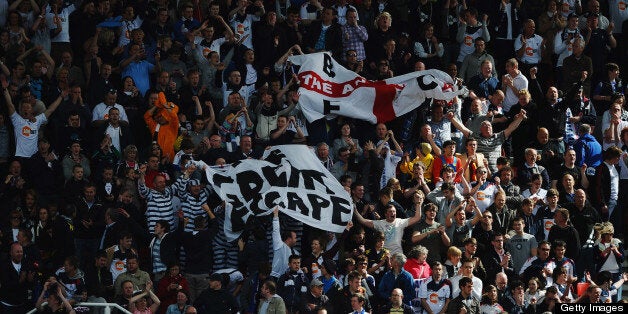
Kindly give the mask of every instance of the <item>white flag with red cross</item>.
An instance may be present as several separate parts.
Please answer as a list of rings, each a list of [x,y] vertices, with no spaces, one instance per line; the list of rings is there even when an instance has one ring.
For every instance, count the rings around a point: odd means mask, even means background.
[[[311,122],[329,115],[336,115],[360,119],[375,123],[388,122],[413,110],[418,107],[428,98],[448,101],[466,92],[466,88],[458,89],[453,79],[445,72],[433,69],[414,72],[379,81],[371,81],[345,68],[335,60],[326,51],[312,54],[290,56],[289,61],[300,66],[298,74],[299,84],[299,104],[307,120]]]

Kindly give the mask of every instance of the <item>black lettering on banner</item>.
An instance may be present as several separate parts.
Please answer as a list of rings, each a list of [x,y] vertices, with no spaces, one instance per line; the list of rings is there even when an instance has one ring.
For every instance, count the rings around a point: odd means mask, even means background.
[[[221,185],[224,183],[233,183],[233,179],[230,177],[222,175],[218,173],[214,173],[212,177],[213,186],[214,185],[218,187],[216,188],[221,188]]]
[[[434,79],[435,78],[431,75],[422,75],[416,78],[419,86],[422,90],[430,90],[435,88],[438,87],[438,84],[433,80],[428,84],[425,84],[424,82],[424,78],[427,76],[432,77],[430,78]]]
[[[330,201],[318,195],[314,194],[308,194],[308,198],[312,209],[312,212],[311,217],[315,219],[320,221],[321,219],[321,210],[322,208],[326,208],[330,205]]]
[[[324,58],[324,61],[323,70],[329,77],[334,78],[335,76],[335,72],[332,71],[333,67],[333,61],[332,57],[327,54],[323,54]]]
[[[282,167],[281,166],[275,167],[266,166],[261,169],[261,171],[263,174],[265,179],[270,185],[275,186],[285,186],[287,182],[287,174],[284,172],[280,172],[278,175],[277,171],[280,171]]]
[[[293,210],[300,210],[301,214],[306,216],[309,215],[309,209],[298,194],[294,192],[287,192],[288,206],[287,208]]]
[[[249,204],[249,210],[255,215],[257,215],[265,212],[268,210],[260,208],[260,202],[264,201],[263,200],[262,195],[259,194],[255,196]]]
[[[334,195],[335,193],[326,186],[324,181],[323,179],[325,178],[323,174],[315,170],[311,170],[303,169],[305,170],[300,170],[301,176],[303,179],[304,187],[310,190],[315,190],[314,181],[318,181],[321,185],[325,186],[326,192],[328,194]]]
[[[276,191],[271,191],[264,196],[264,203],[266,207],[271,209],[275,207],[275,206],[279,206],[285,208],[285,204],[284,202],[280,200],[281,195]]]
[[[245,225],[246,223],[244,217],[249,213],[247,209],[245,208],[240,208],[236,209],[235,206],[232,210],[230,218],[231,218],[232,230],[232,231],[237,233],[238,232],[244,231]]]
[[[227,194],[226,197],[227,198],[226,202],[231,204],[234,208],[239,208],[245,206],[245,204],[241,201],[240,200],[239,196],[231,194]]]
[[[247,170],[239,173],[235,176],[240,189],[243,199],[247,202],[257,196],[261,190],[263,186],[264,181],[257,172],[251,170]]]
[[[325,115],[330,114],[332,110],[337,111],[341,110],[339,105],[331,105],[331,101],[327,100],[323,100],[324,108],[324,113]]]
[[[282,160],[287,157],[279,150],[275,149],[276,150],[272,150],[264,160],[265,161],[269,162],[276,165],[280,165],[282,164]]]
[[[344,226],[347,222],[342,220],[342,215],[343,213],[348,215],[351,214],[351,204],[346,200],[340,197],[330,195],[330,199],[332,204],[332,223],[336,225]]]

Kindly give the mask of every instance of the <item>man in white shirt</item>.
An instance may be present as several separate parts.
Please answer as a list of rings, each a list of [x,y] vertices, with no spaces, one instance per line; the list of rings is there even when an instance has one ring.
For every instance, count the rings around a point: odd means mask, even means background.
[[[42,113],[35,117],[31,102],[21,102],[19,108],[19,114],[17,113],[8,90],[8,82],[3,78],[2,84],[5,100],[7,107],[8,114],[14,127],[14,133],[16,145],[15,157],[29,158],[38,151],[38,137],[41,126],[47,122],[47,120],[68,94],[67,90],[62,92],[54,102]]]
[[[96,127],[102,126],[104,124],[109,120],[109,110],[112,108],[118,108],[120,115],[120,120],[128,124],[128,118],[125,111],[124,107],[116,103],[117,97],[117,92],[114,88],[105,93],[103,102],[95,106],[92,113],[92,125]]]
[[[271,273],[271,277],[278,278],[285,273],[288,268],[289,257],[299,253],[293,249],[297,242],[297,237],[295,232],[293,231],[281,233],[279,221],[279,208],[275,207],[273,214],[274,215],[272,225],[273,223],[272,241],[273,239],[273,256]]]
[[[418,222],[421,217],[421,211],[417,210],[413,217],[404,219],[396,218],[396,208],[392,205],[387,205],[385,212],[385,220],[371,220],[363,218],[358,211],[354,211],[354,214],[359,222],[364,226],[383,232],[385,236],[385,240],[384,247],[390,250],[392,254],[399,253],[403,253],[401,242],[404,233],[404,229]]]
[[[451,277],[450,281],[452,285],[452,292],[451,299],[456,298],[460,293],[460,289],[459,282],[461,278],[466,277],[472,279],[473,285],[472,296],[480,300],[482,295],[483,284],[481,279],[473,275],[473,270],[475,266],[474,260],[466,259],[462,263],[461,270],[461,274]]]
[[[502,77],[502,90],[505,94],[505,98],[503,102],[503,112],[507,113],[513,105],[517,104],[519,100],[519,91],[528,88],[528,80],[522,73],[518,68],[518,62],[514,57],[506,61],[506,70],[507,74]]]

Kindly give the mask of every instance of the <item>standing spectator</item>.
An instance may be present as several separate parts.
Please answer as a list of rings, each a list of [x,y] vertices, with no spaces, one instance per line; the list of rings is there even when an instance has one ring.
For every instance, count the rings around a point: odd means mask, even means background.
[[[501,88],[505,95],[502,109],[504,113],[508,113],[513,106],[517,104],[520,98],[520,91],[528,89],[528,80],[519,69],[518,62],[515,58],[512,58],[507,60],[505,64],[506,74],[503,75],[501,83]]]
[[[276,206],[273,212],[273,226],[272,233],[273,247],[272,245],[273,255],[271,277],[278,278],[284,274],[289,267],[289,260],[291,256],[298,253],[294,248],[297,242],[296,232],[292,231],[285,231],[282,233],[280,229],[279,214],[279,210]]]
[[[331,51],[334,58],[341,60],[342,58],[343,40],[343,31],[340,25],[335,21],[336,15],[334,9],[330,7],[323,9],[321,19],[312,22],[309,27],[308,36],[303,40],[303,44],[306,53],[310,53],[322,51]]]
[[[193,17],[194,11],[192,4],[187,3],[182,6],[180,12],[180,20],[175,23],[173,27],[174,33],[174,40],[182,44],[186,44],[186,39],[185,35],[190,32],[193,32],[201,26],[201,23]]]
[[[428,23],[423,26],[423,32],[414,45],[414,53],[425,65],[428,70],[433,68],[438,69],[442,66],[442,60],[445,50],[442,44],[435,35],[435,27],[432,23]]]
[[[541,36],[535,33],[536,26],[534,20],[528,18],[523,24],[523,33],[516,38],[514,42],[514,50],[515,52],[523,73],[527,74],[531,68],[536,67],[538,68],[541,62],[542,56],[546,49],[546,44],[547,40]]]
[[[166,275],[167,269],[172,276],[172,267],[171,266],[178,262],[178,250],[179,244],[175,233],[170,231],[170,226],[168,220],[159,220],[155,223],[154,232],[154,236],[149,245],[151,253],[152,271],[155,280],[158,282]]]
[[[310,290],[304,294],[301,301],[300,313],[318,313],[319,310],[327,308],[329,304],[330,300],[328,296],[323,294],[323,282],[318,279],[313,279],[310,284]]]
[[[471,82],[473,77],[477,75],[483,75],[486,79],[497,76],[497,72],[492,65],[495,64],[495,60],[493,60],[493,56],[486,51],[486,41],[481,37],[475,38],[475,50],[464,58],[460,67],[460,71],[458,71],[458,76],[465,82]],[[491,66],[490,71],[484,71],[484,65],[486,61],[490,62],[489,65]],[[483,97],[487,99],[487,96]]]
[[[554,49],[554,53],[558,55],[558,59],[556,63],[556,71],[559,84],[563,82],[561,75],[563,71],[563,62],[565,58],[571,55],[573,51],[573,46],[576,39],[584,39],[579,30],[577,26],[578,22],[578,17],[574,12],[567,17],[567,25],[560,31],[556,35],[553,44]]]
[[[54,0],[46,8],[46,18],[48,26],[51,31],[51,46],[52,58],[55,60],[59,60],[62,52],[71,50],[70,39],[71,41],[69,27],[70,14],[76,10],[75,4],[70,3],[66,3],[62,0]]]
[[[488,32],[487,23],[488,17],[485,13],[482,17],[482,23],[478,19],[478,13],[477,9],[473,7],[469,7],[464,11],[463,16],[460,20],[458,31],[456,37],[457,42],[460,44],[460,51],[457,60],[457,65],[460,65],[464,60],[467,55],[472,53],[475,49],[474,42],[476,38],[481,37],[487,42],[490,41],[490,33]]]
[[[582,88],[585,95],[590,95],[590,79],[587,79],[587,76],[594,71],[592,60],[592,58],[584,54],[585,44],[585,40],[580,38],[576,38],[573,43],[572,48],[572,54],[563,60],[562,83],[562,90],[566,92],[567,96],[565,97],[568,99],[572,97],[569,92],[574,88],[576,84],[581,88]],[[603,46],[605,44],[599,44]]]
[[[580,253],[581,244],[580,244],[578,231],[573,226],[569,224],[569,211],[563,208],[557,209],[554,217],[555,225],[551,227],[547,240],[551,243],[555,243],[556,240],[561,240],[568,244],[566,248],[565,256],[570,258],[576,260]]]
[[[619,172],[617,168],[622,153],[621,149],[614,146],[604,152],[604,161],[596,168],[594,182],[591,187],[593,196],[592,200],[595,207],[600,211],[603,221],[610,221],[619,231],[621,226],[621,219],[622,211],[617,211],[617,202],[619,195]]]
[[[68,91],[63,91],[55,101],[42,113],[36,116],[34,114],[33,108],[30,102],[22,102],[19,107],[19,113],[17,112],[7,88],[9,83],[3,78],[2,85],[4,92],[4,96],[8,110],[8,114],[13,125],[16,144],[15,156],[20,157],[29,158],[37,152],[37,147],[36,145],[41,127],[57,108],[68,94]]]
[[[424,219],[419,222],[414,228],[411,239],[413,244],[420,244],[428,249],[431,253],[428,257],[428,263],[441,260],[441,248],[450,246],[450,240],[446,232],[445,225],[435,221],[438,209],[434,204],[429,204],[424,207],[425,215]],[[420,217],[418,214],[413,217]],[[406,297],[412,297],[407,295],[406,295]]]
[[[350,5],[346,12],[346,24],[341,25],[342,31],[343,52],[346,54],[352,49],[357,55],[357,62],[363,62],[366,58],[364,43],[368,40],[368,33],[365,26],[358,25],[358,18],[357,11]]]
[[[402,248],[401,246],[405,228],[413,225],[419,221],[421,217],[421,212],[417,210],[413,217],[404,219],[396,218],[396,208],[392,205],[387,205],[385,209],[385,219],[381,220],[375,220],[365,219],[359,212],[355,211],[354,214],[360,223],[365,226],[385,233],[386,239],[384,246],[392,252],[390,253],[402,253]]]
[[[148,287],[150,282],[150,278],[149,274],[145,271],[139,269],[139,261],[137,256],[130,256],[127,260],[127,271],[119,275],[115,281],[114,284],[116,295],[122,295],[123,284],[128,281],[132,283],[132,291],[140,290],[144,290]]]
[[[297,255],[291,255],[289,258],[289,270],[280,276],[277,281],[277,289],[278,293],[284,300],[287,312],[292,313],[297,312],[302,302],[302,298],[305,297],[309,283],[309,281],[305,274],[301,269],[301,257]]]
[[[186,184],[191,174],[196,168],[192,166],[186,168],[183,175],[179,178],[175,184],[171,186],[166,186],[166,178],[161,174],[157,174],[153,179],[153,188],[147,187],[145,182],[146,172],[146,165],[140,166],[140,175],[138,181],[138,187],[140,195],[147,200],[147,209],[145,214],[147,221],[148,228],[151,233],[155,232],[155,225],[159,219],[163,219],[167,221],[171,228],[175,229],[175,217],[174,208],[172,202],[172,196],[174,196],[178,186]]]
[[[237,40],[241,40],[244,46],[250,49],[254,49],[253,43],[251,35],[253,34],[252,30],[253,22],[259,21],[261,16],[266,14],[262,0],[257,0],[253,3],[246,0],[238,0],[234,9],[230,11],[228,15],[230,24],[233,29]],[[249,8],[252,4],[256,8]],[[254,14],[248,13],[250,12],[254,12]]]
[[[499,9],[494,11],[491,21],[494,37],[495,37],[494,44],[496,63],[496,67],[500,68],[508,58],[515,55],[515,40],[519,35],[523,27],[526,16],[526,12],[525,8],[522,8],[522,0],[517,0],[513,1],[507,0],[502,0],[499,5]],[[496,5],[496,0],[492,2]]]
[[[0,298],[1,302],[0,307],[4,313],[11,314],[20,314],[26,312],[33,300],[28,300],[28,290],[34,289],[35,279],[35,271],[32,266],[24,262],[23,257],[23,247],[18,243],[14,243],[10,245],[9,258],[1,264],[0,279]]]
[[[492,247],[487,249],[482,259],[482,263],[486,268],[487,275],[485,279],[488,282],[494,282],[498,273],[505,273],[510,276],[514,275],[511,253],[506,250],[504,246],[504,234],[497,231],[493,233],[491,243]]]
[[[529,258],[537,255],[537,243],[536,238],[531,234],[524,232],[525,223],[523,218],[517,216],[514,220],[512,225],[515,233],[514,235],[508,237],[506,241],[506,247],[511,254],[513,270],[515,274],[519,274],[522,266]]]
[[[144,119],[154,140],[158,143],[163,152],[165,157],[171,161],[175,158],[174,145],[179,129],[178,106],[171,102],[167,102],[164,93],[160,91],[158,100],[156,101],[144,115]]]

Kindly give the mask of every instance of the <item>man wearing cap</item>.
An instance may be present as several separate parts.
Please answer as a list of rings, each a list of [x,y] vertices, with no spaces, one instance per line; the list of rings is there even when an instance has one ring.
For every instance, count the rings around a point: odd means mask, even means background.
[[[235,299],[227,290],[223,289],[223,283],[224,277],[220,274],[214,273],[208,277],[209,283],[209,287],[198,296],[194,303],[194,307],[198,310],[198,313],[206,314],[213,313],[218,313],[227,314],[232,313],[234,314],[238,312],[238,306]]]
[[[124,107],[116,102],[117,100],[117,93],[116,89],[112,88],[105,92],[104,98],[102,102],[95,106],[92,112],[92,125],[96,127],[100,127],[108,121],[109,117],[109,109],[113,108],[117,108],[119,111],[119,116],[120,120],[126,122],[128,125],[128,118],[125,111]]]
[[[181,206],[183,213],[184,219],[187,218],[188,220],[184,227],[184,232],[192,232],[194,228],[194,218],[199,216],[206,217],[211,214],[211,208],[207,205],[209,198],[209,191],[201,185],[201,181],[198,179],[190,179],[187,183],[187,185],[178,185],[177,194],[181,201]]]
[[[306,313],[317,313],[321,309],[326,308],[329,301],[329,297],[323,294],[323,287],[324,285],[322,281],[318,279],[313,279],[310,284],[310,290],[305,294],[301,300],[300,311],[301,314]]]

